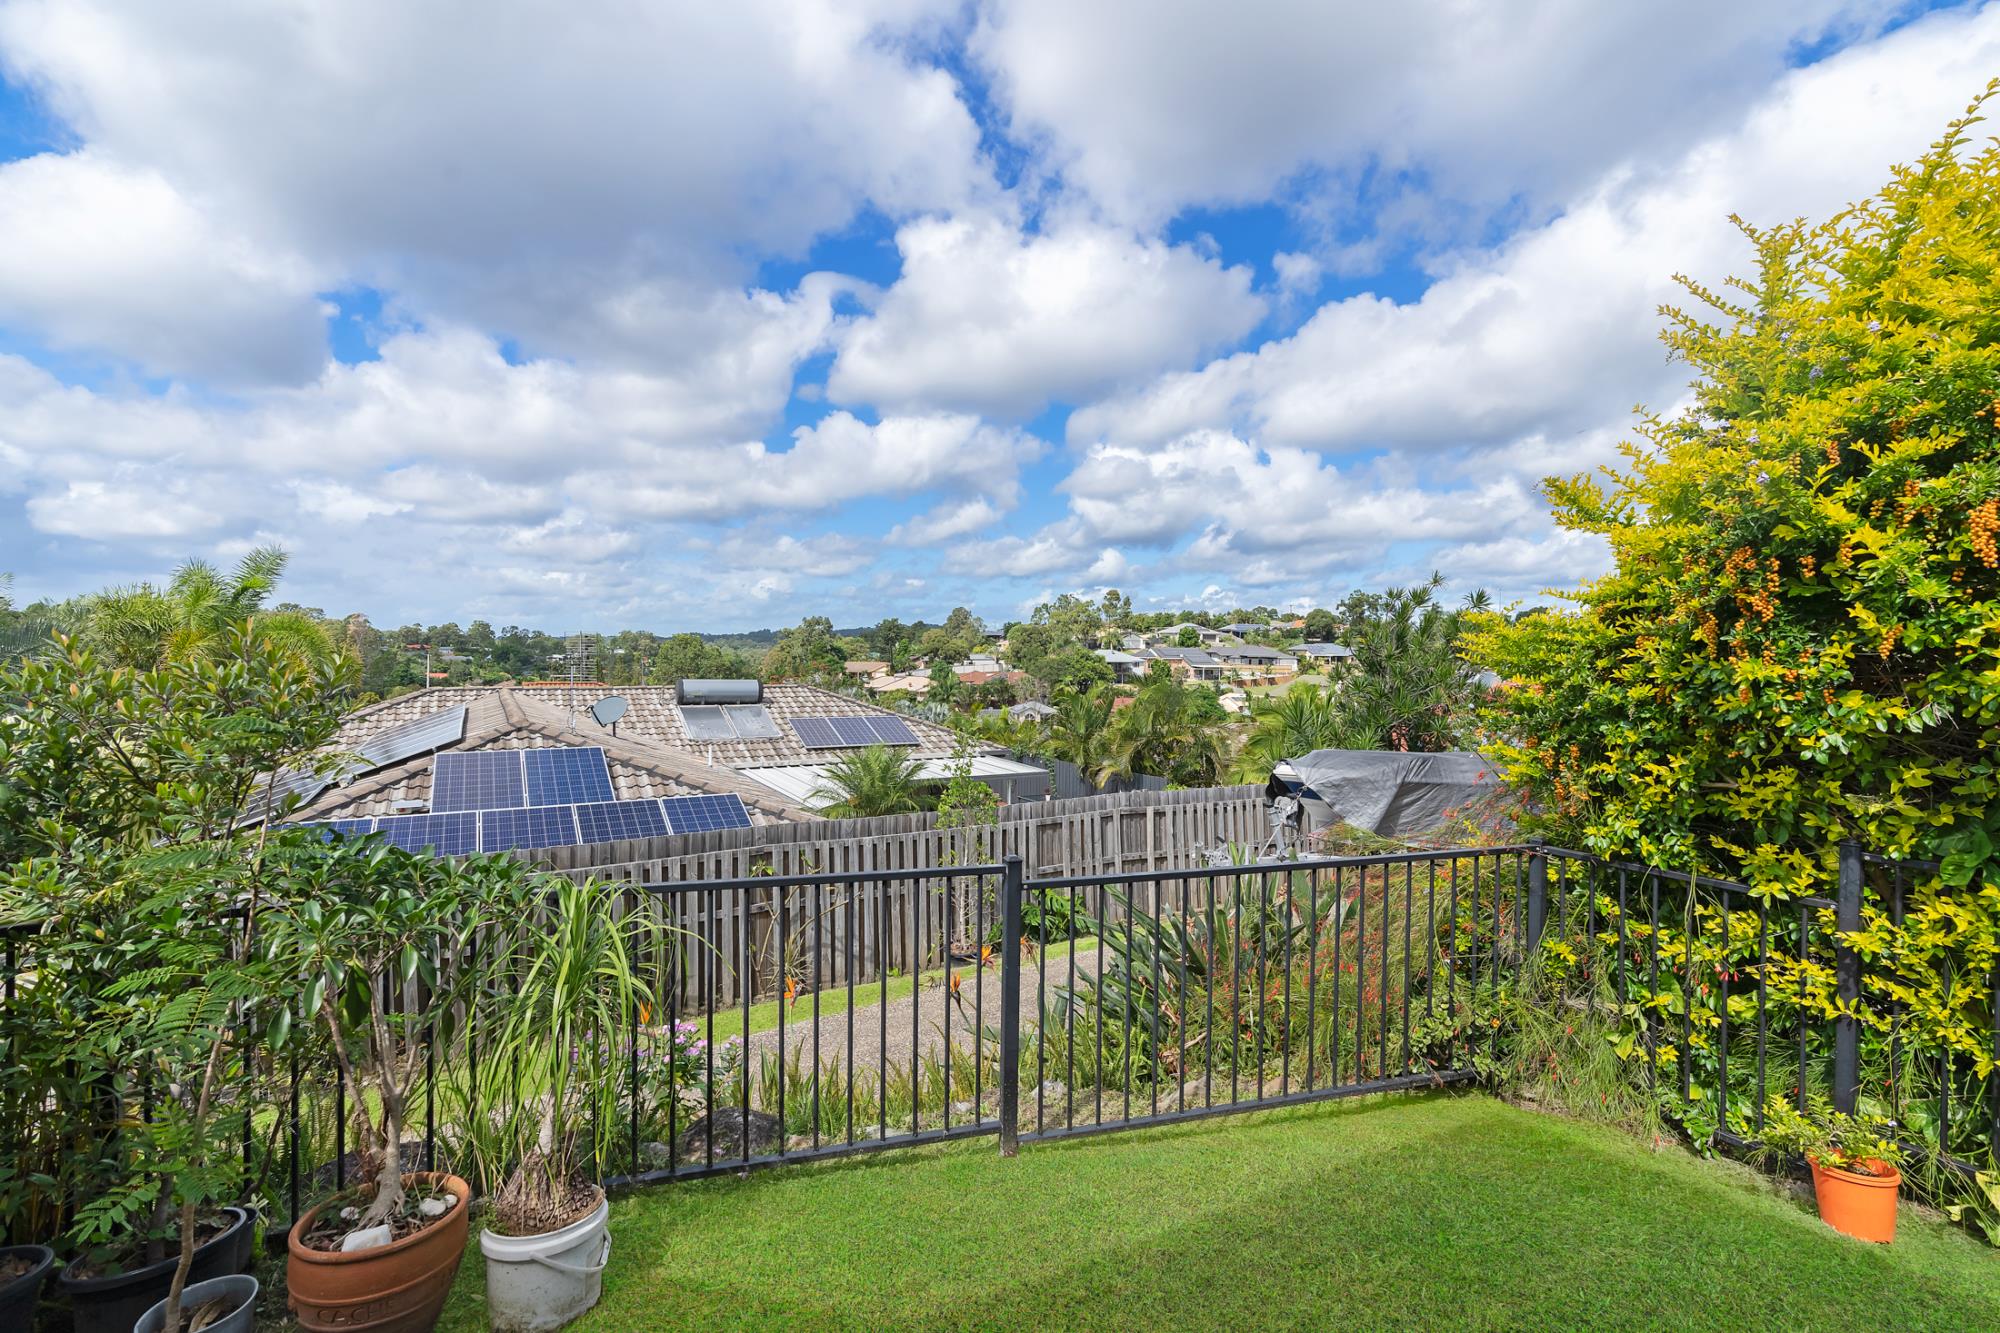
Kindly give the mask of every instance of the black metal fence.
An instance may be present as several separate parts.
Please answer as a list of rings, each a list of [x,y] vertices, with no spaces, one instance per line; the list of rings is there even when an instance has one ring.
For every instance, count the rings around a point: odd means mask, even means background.
[[[1531,844],[1028,880],[1020,862],[618,886],[619,909],[655,925],[641,965],[658,1001],[611,1034],[620,1119],[601,1170],[612,1186],[650,1183],[891,1147],[993,1134],[1010,1155],[1017,1144],[1379,1091],[1468,1083],[1499,1052],[1506,1005],[1566,1005],[1601,1014],[1630,1041],[1653,1086],[1712,1111],[1714,1140],[1739,1147],[1757,1139],[1768,1097],[1826,1093],[1838,1108],[1891,1113],[1942,1162],[1991,1163],[2000,1134],[2000,972],[1955,981],[1984,989],[1983,1050],[1911,1039],[1910,964],[1854,947],[1865,904],[1898,922],[1937,867],[1843,849],[1835,894],[1772,899],[1745,885]],[[354,1093],[331,1060],[261,1050],[262,1015],[247,1015],[229,1094],[254,1107],[243,1141],[244,1185],[295,1216],[366,1168],[348,1139]],[[405,1144],[423,1166],[465,1168],[464,1129],[482,1113],[482,1009],[503,997],[506,977],[490,976],[470,989],[461,1020],[433,1041]],[[17,1167],[37,1161],[36,1093],[10,1085],[7,1111]],[[6,1000],[32,981],[34,936],[8,937]],[[480,968],[478,941],[439,970]]]
[[[1773,896],[1743,883],[1548,848],[1530,859],[1530,935],[1542,965],[1536,1003],[1612,1007],[1634,1040],[1652,1087],[1679,1098],[1676,1110],[1724,1147],[1755,1147],[1773,1096],[1801,1107],[1822,1096],[1838,1111],[1888,1117],[1923,1162],[1963,1172],[2000,1162],[2000,958],[1982,970],[1948,947],[1921,958],[1866,942],[1864,913],[1867,909],[1901,927],[1920,885],[1935,885],[1938,863],[1885,857],[1843,843],[1834,895]],[[1944,1040],[1909,1040],[1912,998],[1940,990],[1966,999],[1951,1022],[1930,1013],[1930,1029],[1955,1028]]]

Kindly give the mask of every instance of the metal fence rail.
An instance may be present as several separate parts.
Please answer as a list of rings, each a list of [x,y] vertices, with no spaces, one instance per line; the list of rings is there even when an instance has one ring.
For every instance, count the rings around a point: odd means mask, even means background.
[[[1499,1049],[1502,1005],[1567,1005],[1601,1015],[1637,1042],[1652,1086],[1713,1108],[1713,1140],[1736,1148],[1756,1142],[1771,1095],[1893,1115],[1934,1159],[1963,1170],[1993,1162],[2000,1139],[2000,975],[1955,978],[1990,1000],[1992,1056],[1910,1039],[1906,960],[1866,957],[1849,940],[1871,910],[1897,922],[1933,888],[1937,866],[1843,849],[1833,894],[1776,899],[1744,884],[1528,844],[1226,866],[1030,876],[1018,855],[990,863],[614,885],[620,911],[650,926],[640,966],[659,1002],[613,1032],[621,1118],[600,1174],[618,1187],[976,1136],[998,1136],[1000,1147],[1388,1090],[1467,1083]],[[259,1042],[270,1015],[250,1013],[229,1071],[230,1096],[258,1110],[242,1146],[245,1188],[299,1211],[351,1182],[364,1165],[348,1143],[354,1092],[314,1050],[273,1057]],[[480,1045],[508,979],[480,972],[514,924],[494,923],[457,958],[437,959],[440,985],[476,977],[450,1034],[435,1034],[406,1137],[422,1165],[463,1169],[463,1132],[493,1096]],[[14,1071],[1,1108],[17,1175],[57,1148],[40,1128],[55,1108],[28,1072]],[[1,1034],[11,1063],[17,992],[33,983],[36,934],[7,932]],[[111,1124],[144,1108],[142,1087],[106,1084]]]
[[[1322,859],[1153,874],[1042,879],[1023,885],[1023,922],[1008,918],[1007,983],[1028,988],[1016,1010],[1033,1016],[1000,1054],[1004,1066],[1022,1039],[1017,1086],[1027,1100],[1001,1112],[1003,1141],[1050,1139],[1380,1091],[1463,1082],[1477,1077],[1462,1029],[1467,998],[1477,987],[1497,988],[1518,961],[1524,848]]]

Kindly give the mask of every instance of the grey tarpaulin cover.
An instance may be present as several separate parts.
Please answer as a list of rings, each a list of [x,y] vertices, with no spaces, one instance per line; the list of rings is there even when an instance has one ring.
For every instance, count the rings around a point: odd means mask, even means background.
[[[1422,834],[1443,822],[1447,812],[1497,792],[1500,783],[1491,762],[1472,752],[1426,753],[1324,749],[1285,761],[1274,774],[1273,787],[1281,784],[1305,800],[1309,832],[1338,821],[1385,837],[1406,837]]]

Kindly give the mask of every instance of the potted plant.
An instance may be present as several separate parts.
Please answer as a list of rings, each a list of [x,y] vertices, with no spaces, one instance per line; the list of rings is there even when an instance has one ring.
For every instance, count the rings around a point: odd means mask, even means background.
[[[596,1304],[611,1245],[602,1170],[621,1120],[620,1034],[655,1002],[636,967],[652,928],[641,917],[619,914],[615,888],[554,879],[499,963],[495,987],[497,1034],[481,1048],[482,1064],[500,1080],[491,1106],[477,1117],[472,1145],[484,1178],[498,1180],[479,1242],[486,1261],[488,1316],[495,1333],[531,1333],[560,1327]]]
[[[441,1312],[467,1240],[470,1186],[450,1172],[414,1170],[404,1156],[404,1128],[433,1035],[446,1042],[456,1010],[452,976],[438,961],[457,957],[462,931],[476,925],[481,891],[519,862],[480,859],[464,863],[405,852],[370,839],[325,846],[291,865],[292,883],[269,919],[270,952],[301,995],[300,1019],[319,1025],[350,1088],[362,1169],[360,1185],[309,1210],[296,1220],[288,1236],[288,1296],[300,1324],[307,1329],[428,1329]]]
[[[178,1333],[187,1283],[243,1272],[251,1254],[252,1213],[231,1203],[243,1193],[249,1100],[236,1089],[252,1073],[249,1038],[265,1008],[268,975],[252,948],[262,898],[264,833],[247,812],[271,806],[275,772],[287,758],[309,752],[334,734],[345,667],[340,662],[308,663],[245,625],[217,634],[208,651],[143,671],[117,670],[71,646],[0,687],[10,701],[0,756],[28,779],[8,792],[0,837],[12,862],[0,881],[0,919],[33,929],[23,1014],[29,1050],[10,1039],[9,1074],[27,1078],[26,1104],[40,1111],[25,1138],[42,1138],[93,1163],[67,1235],[80,1254],[59,1278],[79,1333],[128,1333],[152,1306],[165,1333]],[[211,1289],[201,1316],[208,1327],[248,1326],[250,1297],[231,1284]],[[32,1049],[51,1034],[66,1045],[60,1073]]]
[[[30,1328],[43,1284],[54,1264],[55,1254],[50,1247],[42,1245],[0,1246],[0,1328]]]
[[[1894,1240],[1902,1149],[1893,1136],[1893,1123],[1877,1117],[1858,1117],[1834,1111],[1815,1098],[1803,1112],[1781,1098],[1772,1098],[1767,1105],[1761,1144],[1765,1153],[1805,1158],[1811,1170],[1818,1209],[1823,1220],[1837,1230],[1862,1240],[1885,1244]]]

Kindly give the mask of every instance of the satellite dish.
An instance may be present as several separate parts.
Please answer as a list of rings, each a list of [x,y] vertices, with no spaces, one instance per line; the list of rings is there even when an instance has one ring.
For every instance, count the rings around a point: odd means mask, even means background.
[[[628,709],[628,702],[622,696],[606,696],[591,706],[590,711],[593,718],[602,726],[613,729],[614,735],[617,722],[625,715]]]

